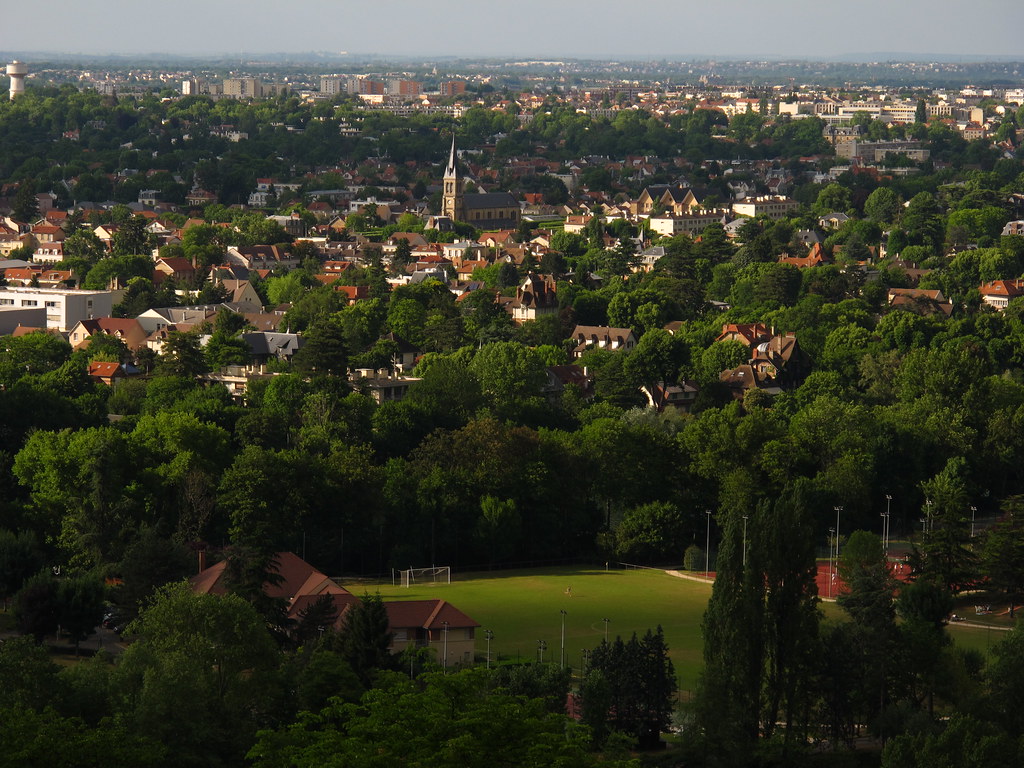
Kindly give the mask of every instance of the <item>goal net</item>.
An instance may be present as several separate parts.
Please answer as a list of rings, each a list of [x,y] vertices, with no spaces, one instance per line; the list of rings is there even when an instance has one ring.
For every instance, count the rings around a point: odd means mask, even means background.
[[[441,583],[450,584],[450,566],[442,566],[440,567],[412,568],[400,571],[402,587],[410,587],[416,583],[429,583],[436,584]]]

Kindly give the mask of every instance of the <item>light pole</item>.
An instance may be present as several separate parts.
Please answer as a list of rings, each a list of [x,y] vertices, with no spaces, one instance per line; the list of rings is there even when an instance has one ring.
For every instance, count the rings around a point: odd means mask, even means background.
[[[604,640],[606,644],[608,641],[608,627],[610,620],[609,618],[603,618],[602,620],[604,623]]]
[[[743,519],[744,523],[743,528],[743,541],[742,564],[745,568],[747,561],[747,526],[748,516],[743,514]]]
[[[836,559],[838,565],[840,536],[840,515],[844,508],[843,506],[835,506],[834,510],[836,513],[836,539],[835,543]]]
[[[591,651],[588,649],[582,649],[582,662],[581,677],[585,678],[587,670],[589,663]]]
[[[560,660],[560,669],[564,669],[565,665],[565,620],[567,613],[563,608],[560,612],[561,614],[561,637]]]
[[[491,654],[491,641],[494,635],[493,631],[488,629],[484,631],[485,636],[487,645],[486,658],[486,667],[488,670],[490,666]]]
[[[706,545],[705,552],[706,556],[705,571],[705,579],[709,579],[709,558],[710,550],[709,546],[710,540],[710,533],[711,511],[706,509],[707,522]]]
[[[927,509],[925,523],[925,532],[930,533],[932,529],[932,511],[931,513],[933,501],[929,499],[926,499],[926,505]]]
[[[830,599],[832,597],[832,593],[834,577],[833,562],[833,539],[835,532],[835,528],[829,528],[829,545],[830,549],[829,556],[829,584],[828,595]]]
[[[441,622],[443,626],[443,667],[446,671],[447,665],[447,650],[448,638],[449,622],[445,620]]]
[[[541,639],[542,640],[538,640],[538,644],[539,660],[542,665],[543,663],[543,658],[547,645],[545,640]]]
[[[975,537],[975,520],[977,509],[973,504],[970,508],[972,514],[971,521],[971,531],[970,535],[972,539]]]
[[[890,494],[886,494],[886,498],[887,504],[884,523],[883,540],[883,546],[887,556],[888,553],[890,522],[890,513],[892,496]]]

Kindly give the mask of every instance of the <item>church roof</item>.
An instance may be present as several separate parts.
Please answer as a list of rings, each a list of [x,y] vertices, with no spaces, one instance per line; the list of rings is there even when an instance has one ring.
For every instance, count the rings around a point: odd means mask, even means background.
[[[518,204],[514,197],[509,192],[495,192],[493,193],[472,193],[463,195],[463,205],[466,210],[487,208],[504,207],[518,207]]]

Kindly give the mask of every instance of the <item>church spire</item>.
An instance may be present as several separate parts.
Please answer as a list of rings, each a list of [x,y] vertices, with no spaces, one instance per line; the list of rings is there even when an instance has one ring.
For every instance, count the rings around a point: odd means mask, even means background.
[[[454,178],[458,176],[456,154],[455,135],[453,131],[452,142],[449,160],[444,174],[446,178]]]

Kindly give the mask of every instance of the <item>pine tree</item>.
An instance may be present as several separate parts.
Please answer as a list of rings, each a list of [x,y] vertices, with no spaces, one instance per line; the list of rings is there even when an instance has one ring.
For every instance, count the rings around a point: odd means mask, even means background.
[[[387,613],[380,594],[364,594],[359,603],[351,607],[345,617],[345,625],[342,631],[341,648],[342,653],[364,685],[370,685],[375,671],[391,668],[391,659],[389,648],[392,640]]]

